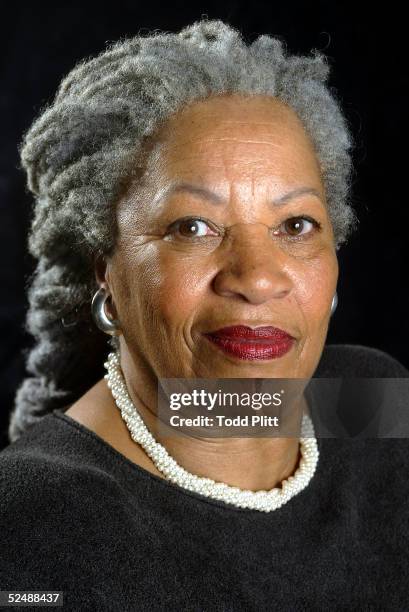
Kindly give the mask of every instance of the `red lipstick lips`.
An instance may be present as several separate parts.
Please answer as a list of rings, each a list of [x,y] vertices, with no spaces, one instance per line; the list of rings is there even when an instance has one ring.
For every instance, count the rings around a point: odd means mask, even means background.
[[[225,352],[229,354],[244,360],[261,360],[272,359],[280,357],[289,351],[293,345],[294,339],[291,335],[281,329],[269,326],[260,327],[253,329],[250,327],[242,325],[232,325],[234,326],[225,327],[210,333],[204,333],[205,337]]]

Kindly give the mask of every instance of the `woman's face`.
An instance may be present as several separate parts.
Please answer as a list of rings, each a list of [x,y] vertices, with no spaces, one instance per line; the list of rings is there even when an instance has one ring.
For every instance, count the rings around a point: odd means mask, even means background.
[[[203,378],[254,377],[310,378],[318,364],[326,338],[332,299],[336,289],[338,264],[319,166],[312,143],[294,111],[277,99],[265,96],[244,97],[235,95],[212,98],[197,102],[172,117],[161,131],[158,144],[151,158],[141,192],[130,191],[118,202],[117,215],[119,233],[117,247],[99,280],[106,281],[112,294],[113,306],[110,311],[121,323],[121,352],[128,352],[135,369],[143,368],[155,377]],[[259,359],[242,358],[224,351],[203,334],[231,325],[274,326],[286,331],[294,338],[291,349],[282,356]]]

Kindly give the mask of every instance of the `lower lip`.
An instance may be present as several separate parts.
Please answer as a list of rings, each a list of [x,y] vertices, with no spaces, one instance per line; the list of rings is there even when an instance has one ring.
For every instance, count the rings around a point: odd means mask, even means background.
[[[294,338],[284,338],[280,341],[270,342],[265,339],[262,342],[260,339],[252,341],[224,336],[208,335],[204,336],[211,342],[228,354],[243,360],[267,360],[279,358],[287,353],[292,347],[294,342]]]

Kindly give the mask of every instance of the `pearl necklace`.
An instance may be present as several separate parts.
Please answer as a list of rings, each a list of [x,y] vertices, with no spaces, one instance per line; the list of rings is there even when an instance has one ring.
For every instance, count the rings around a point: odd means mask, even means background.
[[[294,475],[283,481],[280,488],[276,487],[268,491],[264,490],[254,491],[246,490],[189,473],[172,458],[161,444],[157,442],[148,429],[133,403],[129,395],[120,364],[118,352],[110,352],[104,365],[108,372],[104,377],[131,435],[132,439],[141,445],[156,467],[168,480],[181,487],[207,497],[225,502],[241,508],[245,508],[268,512],[278,509],[308,485],[314,473],[318,462],[319,452],[312,422],[308,415],[303,414],[300,442],[301,458],[299,466]]]

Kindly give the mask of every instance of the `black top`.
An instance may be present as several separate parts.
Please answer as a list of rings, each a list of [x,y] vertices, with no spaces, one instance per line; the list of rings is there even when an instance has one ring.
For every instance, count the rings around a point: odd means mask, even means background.
[[[407,610],[409,605],[409,444],[407,439],[318,439],[320,454],[317,470],[308,486],[278,510],[268,513],[235,507],[182,489],[133,463],[91,431],[57,409],[26,431],[19,439],[0,452],[0,590],[56,590],[64,592],[64,611],[209,611],[388,610]],[[396,359],[374,348],[348,345],[327,345],[314,376],[335,377],[371,376],[388,377],[409,377],[409,372]]]

